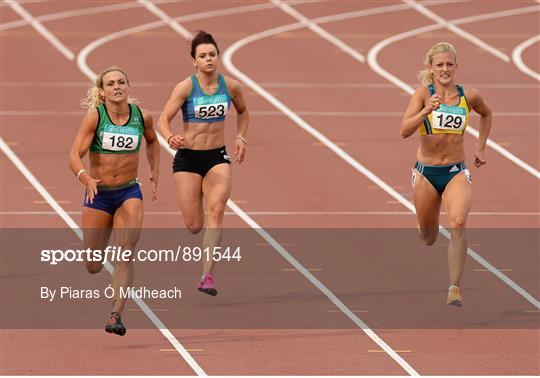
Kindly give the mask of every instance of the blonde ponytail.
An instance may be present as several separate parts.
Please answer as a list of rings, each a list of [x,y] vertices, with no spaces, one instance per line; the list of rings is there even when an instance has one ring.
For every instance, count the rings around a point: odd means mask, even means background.
[[[89,112],[95,108],[100,104],[104,102],[104,100],[100,95],[99,90],[100,92],[100,88],[95,85],[92,86],[92,87],[88,89],[86,98],[81,99],[80,103],[82,107],[88,110],[88,112]]]
[[[108,73],[112,72],[117,71],[121,73],[125,76],[127,82],[129,85],[129,80],[126,72],[122,69],[116,66],[111,66],[104,69],[96,78],[94,82],[93,86],[88,89],[87,94],[85,98],[81,99],[80,103],[82,107],[88,110],[89,112],[96,108],[100,104],[105,103],[105,98],[100,95],[100,90],[103,89],[103,77]],[[133,103],[139,102],[135,98],[128,97],[128,102]]]
[[[436,54],[448,52],[452,53],[457,63],[457,53],[453,45],[449,43],[445,42],[440,42],[431,47],[431,48],[427,53],[424,60],[425,69],[418,72],[417,76],[420,82],[424,86],[428,86],[434,82],[433,76],[431,70],[429,66],[432,64],[433,58]]]

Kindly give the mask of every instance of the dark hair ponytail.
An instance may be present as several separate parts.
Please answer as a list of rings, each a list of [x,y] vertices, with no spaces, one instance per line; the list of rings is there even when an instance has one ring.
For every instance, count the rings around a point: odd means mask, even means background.
[[[203,44],[213,44],[216,48],[218,55],[220,54],[220,51],[212,35],[201,30],[196,35],[191,42],[191,56],[194,60],[195,59],[196,49],[198,45]]]

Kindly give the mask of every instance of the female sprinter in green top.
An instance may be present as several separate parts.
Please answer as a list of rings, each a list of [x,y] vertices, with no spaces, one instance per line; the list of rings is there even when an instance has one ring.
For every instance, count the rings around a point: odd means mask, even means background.
[[[203,272],[198,288],[202,292],[213,296],[217,294],[212,274],[213,263],[212,250],[220,245],[222,233],[221,229],[225,207],[231,191],[231,174],[230,159],[225,148],[224,119],[233,103],[237,113],[237,134],[234,144],[234,154],[238,163],[243,163],[247,143],[246,139],[249,117],[239,83],[218,73],[219,51],[217,44],[210,34],[200,31],[191,42],[191,55],[197,72],[176,85],[158,121],[160,132],[167,141],[170,148],[177,151],[173,163],[173,172],[184,221],[187,229],[194,234],[200,232],[204,225],[203,197],[206,205],[207,219],[203,245],[204,249],[211,252],[203,258]],[[183,135],[173,133],[170,123],[180,109],[182,109],[184,130]]]
[[[418,130],[420,135],[420,146],[417,152],[417,161],[413,170],[413,199],[417,214],[420,237],[425,244],[433,245],[438,237],[440,207],[442,202],[447,212],[451,234],[451,238],[447,255],[450,282],[447,299],[447,304],[462,307],[462,298],[459,286],[466,259],[467,249],[467,241],[465,229],[472,198],[471,175],[464,162],[465,156],[463,141],[464,132],[469,122],[469,113],[471,109],[480,114],[479,139],[475,153],[474,165],[478,168],[485,164],[484,150],[491,127],[492,115],[490,108],[476,89],[466,89],[455,83],[454,78],[458,66],[456,51],[451,44],[442,42],[432,46],[425,58],[426,69],[420,72],[419,77],[422,84],[413,95],[402,121],[400,131],[403,138],[407,138]]]
[[[85,248],[104,251],[108,243],[113,228],[115,230],[116,246],[133,251],[140,236],[143,219],[143,210],[142,195],[137,178],[139,152],[143,137],[146,142],[147,157],[150,164],[153,200],[157,199],[157,190],[159,162],[159,144],[153,125],[153,119],[148,113],[132,103],[129,96],[130,86],[127,74],[119,67],[109,67],[98,75],[83,104],[88,110],[72,146],[70,157],[70,168],[80,181],[86,188],[82,214],[83,218],[83,239]],[[120,288],[132,287],[134,276],[134,267],[130,255],[129,261],[117,261],[112,278],[112,286],[114,293],[111,316],[105,328],[106,332],[124,335],[126,330],[120,318],[127,299],[120,297]],[[88,259],[85,266],[91,275],[100,272],[103,267],[103,261],[92,261]],[[90,165],[87,171],[82,159],[89,152]]]

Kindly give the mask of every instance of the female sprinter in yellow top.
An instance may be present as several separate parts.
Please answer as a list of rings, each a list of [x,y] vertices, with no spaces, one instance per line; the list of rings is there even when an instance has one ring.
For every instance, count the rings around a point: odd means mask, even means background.
[[[132,103],[129,97],[130,86],[127,74],[119,67],[109,67],[99,74],[83,103],[88,110],[72,146],[70,157],[70,168],[80,181],[86,188],[82,214],[83,218],[83,239],[85,248],[104,251],[114,227],[117,247],[133,251],[140,235],[143,219],[143,210],[142,195],[137,178],[139,152],[143,137],[146,141],[147,157],[150,165],[153,196],[152,200],[156,200],[159,165],[159,145],[153,125],[152,117],[148,113]],[[112,286],[114,293],[111,317],[105,328],[106,332],[124,335],[126,330],[121,320],[121,314],[124,308],[126,299],[120,296],[120,288],[132,287],[134,276],[134,267],[130,255],[129,261],[117,261],[112,278]],[[87,259],[86,264],[87,271],[92,274],[100,272],[104,262]],[[82,158],[89,152],[90,167],[86,170]]]
[[[238,163],[243,163],[247,143],[246,136],[249,120],[249,116],[239,83],[218,73],[220,53],[216,42],[210,34],[200,31],[191,42],[191,54],[194,66],[197,72],[176,85],[158,121],[159,131],[167,141],[170,148],[177,151],[173,163],[173,172],[182,213],[186,228],[194,234],[200,232],[205,224],[203,204],[203,196],[205,201],[207,215],[203,246],[205,250],[212,251],[221,244],[223,215],[231,189],[231,175],[230,158],[225,148],[224,120],[233,103],[237,113],[237,134],[234,144],[234,154]],[[218,295],[212,274],[213,262],[211,251],[203,260],[203,273],[197,290],[213,296]],[[170,122],[181,108],[183,117],[183,135],[172,132]]]
[[[425,61],[426,69],[420,72],[419,77],[422,84],[414,93],[403,118],[400,131],[403,138],[409,137],[418,130],[420,135],[420,146],[417,152],[417,161],[413,170],[413,199],[417,214],[420,237],[426,245],[434,245],[438,235],[440,206],[442,201],[447,213],[451,234],[451,238],[447,255],[450,284],[447,299],[447,304],[462,307],[462,299],[459,287],[467,253],[467,241],[465,229],[472,198],[471,176],[465,164],[465,155],[462,137],[469,122],[469,113],[472,109],[480,115],[479,138],[476,149],[474,165],[478,168],[485,164],[484,150],[491,127],[492,115],[490,108],[476,89],[465,89],[454,81],[458,65],[456,52],[452,44],[441,42],[433,46],[426,55]]]

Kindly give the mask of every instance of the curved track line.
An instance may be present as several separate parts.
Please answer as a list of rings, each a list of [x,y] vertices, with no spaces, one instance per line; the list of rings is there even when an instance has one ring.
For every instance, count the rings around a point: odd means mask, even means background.
[[[313,31],[326,40],[335,45],[349,54],[359,61],[363,63],[365,62],[365,57],[357,51],[343,42],[339,39],[316,24],[287,4],[286,4],[281,0],[271,0],[271,2],[288,14],[295,18],[299,21],[306,27]]]
[[[14,0],[5,0],[8,6],[25,20],[40,34],[46,39],[59,51],[65,56],[68,60],[73,61],[76,55],[68,48],[56,37],[27,11],[20,5]]]
[[[286,260],[293,266],[319,290],[338,308],[362,330],[409,374],[415,376],[419,375],[401,356],[390,347],[358,317],[330,290],[296,259],[278,242],[251,217],[230,199],[227,202],[227,206],[264,239]],[[157,12],[152,9],[152,12],[162,18],[171,26],[171,18],[164,12],[160,10]],[[189,38],[192,33],[184,32],[185,28],[180,25],[176,25],[173,29],[183,36]],[[160,137],[159,140],[161,145],[174,157],[174,152],[169,149],[167,144],[164,139]],[[143,4],[148,0],[140,0]]]
[[[0,136],[0,148],[22,174],[63,220],[72,230],[81,241],[83,240],[83,234],[81,229],[77,224],[58,203],[11,149]],[[138,305],[145,314],[174,347],[196,373],[200,376],[207,376],[204,371],[191,356],[186,350],[142,299],[138,298],[133,298],[134,302]],[[114,270],[113,266],[107,261],[104,266],[108,272],[112,275]]]
[[[99,14],[106,12],[111,12],[121,10],[127,10],[140,7],[140,5],[133,3],[124,3],[120,4],[115,4],[104,6],[98,6],[89,8],[74,10],[48,14],[35,17],[35,20],[42,22],[65,19],[84,15]],[[9,30],[29,25],[28,20],[17,20],[0,24],[0,31]],[[167,1],[159,0],[155,0],[155,4]]]
[[[408,4],[412,8],[427,17],[463,38],[467,40],[500,59],[509,64],[510,59],[507,55],[473,35],[469,33],[443,18],[433,12],[424,6],[418,3],[414,0],[403,0],[404,3]]]
[[[255,34],[238,41],[232,45],[224,52],[223,61],[229,71],[245,84],[281,111],[301,128],[313,136],[351,166],[384,190],[391,196],[415,214],[415,209],[413,204],[373,173],[335,144],[323,134],[309,124],[279,100],[268,92],[248,76],[234,66],[232,62],[232,55],[241,48],[255,41],[280,33],[285,29],[300,28],[303,24],[297,23],[272,29]],[[467,253],[475,260],[500,279],[538,309],[540,309],[540,302],[515,282],[499,271],[490,263],[469,247]],[[450,232],[441,226],[440,227],[441,234],[450,239]],[[436,25],[432,28],[440,28],[440,25]]]
[[[400,355],[391,348],[359,318],[331,291],[325,286],[283,247],[265,230],[237,205],[230,199],[227,202],[227,206],[264,239],[285,259],[292,265],[333,303],[337,307],[392,358],[409,374],[415,376],[419,375]],[[89,67],[86,62],[86,58],[91,51],[99,45],[95,41],[86,47],[92,46],[92,48],[84,48],[79,54],[77,58],[77,63],[81,71],[87,75],[91,80],[95,79],[96,75]],[[176,22],[163,11],[154,9],[150,11],[163,19],[162,23],[170,24]],[[130,32],[126,34],[126,30],[114,34],[115,38],[111,38],[112,35],[99,39],[105,42],[133,33],[135,28],[129,28]],[[188,38],[192,35],[186,29],[179,25],[172,28],[183,36]],[[159,142],[162,146],[170,155],[174,156],[174,152],[170,150],[166,142],[162,137],[158,135]],[[140,0],[144,5],[148,0]],[[185,352],[191,358],[185,349],[178,343]],[[300,23],[297,27],[304,27]],[[147,28],[147,24],[142,26]],[[189,360],[185,360],[190,364]]]
[[[154,4],[148,0],[138,0],[139,3],[143,5],[146,9],[167,23],[167,25],[188,40],[193,38],[193,35],[185,28],[176,22],[172,20],[169,16]]]
[[[88,55],[97,48],[105,44],[117,39],[128,36],[132,34],[165,26],[172,21],[181,22],[185,22],[215,17],[245,13],[274,8],[273,4],[256,4],[211,11],[203,12],[161,20],[139,25],[108,34],[92,42],[79,51],[77,58],[77,63],[82,72],[91,80],[94,80],[94,72],[90,70],[86,62]],[[301,0],[289,1],[290,4],[303,2]]]
[[[300,272],[349,318],[360,328],[410,375],[419,375],[400,355],[391,348],[374,332],[361,320],[338,298],[299,262],[267,232],[238,206],[233,201],[228,200],[227,205],[246,223],[251,227],[263,238],[284,258]],[[91,70],[86,63],[86,57],[97,45],[91,44],[93,49],[82,49],[77,59],[80,69],[91,78],[95,75]],[[277,28],[281,32],[304,27],[303,23],[296,23],[282,28]],[[171,20],[178,20],[171,18],[165,13],[160,10],[159,17],[162,17],[164,23],[170,24]],[[168,148],[168,144],[159,136],[159,143],[173,156],[173,152]],[[126,31],[116,33],[120,37],[126,35]],[[111,34],[104,41],[110,41]],[[182,36],[186,33],[179,32]],[[178,32],[177,28],[174,28]]]
[[[487,145],[491,147],[518,165],[524,165],[521,167],[534,174],[535,170],[540,175],[536,170],[492,140],[488,138]],[[289,6],[284,4],[279,0],[270,0],[287,13],[300,20],[301,23],[306,26],[311,25],[307,22],[314,24],[315,19],[312,21],[307,20],[302,14]],[[355,59],[363,63],[365,58],[357,53],[353,54],[352,55],[351,50],[356,51],[333,35],[333,39],[325,38],[350,55]],[[432,25],[419,29],[426,30],[429,28],[431,30],[443,28],[451,25],[456,26],[444,20],[437,25]],[[479,138],[479,132],[470,126],[466,130],[472,135]],[[405,90],[411,94],[415,92],[411,87],[404,83]],[[483,17],[485,16],[476,16],[473,18]],[[420,4],[414,3],[416,5],[420,7]],[[473,22],[469,18],[468,22]],[[340,42],[336,44],[336,40]],[[330,34],[325,31],[325,33]]]
[[[535,43],[540,42],[540,35],[537,35],[523,42],[516,46],[512,53],[512,60],[521,71],[527,75],[528,75],[539,81],[540,81],[540,74],[536,72],[529,67],[524,63],[522,59],[522,55],[523,51]]]
[[[414,93],[414,89],[406,83],[381,67],[376,59],[381,50],[394,43],[426,32],[440,29],[446,26],[437,24],[414,29],[401,33],[397,34],[378,43],[370,50],[367,57],[368,64],[376,73],[385,78],[404,91],[412,95]],[[513,10],[490,13],[482,15],[462,18],[448,21],[455,25],[485,20],[491,20],[496,18],[505,17],[539,11],[540,7],[536,6],[530,6]],[[488,138],[487,145],[509,160],[535,177],[540,179],[540,172],[492,140]],[[479,137],[479,132],[475,129],[467,126],[466,131],[477,138]]]

